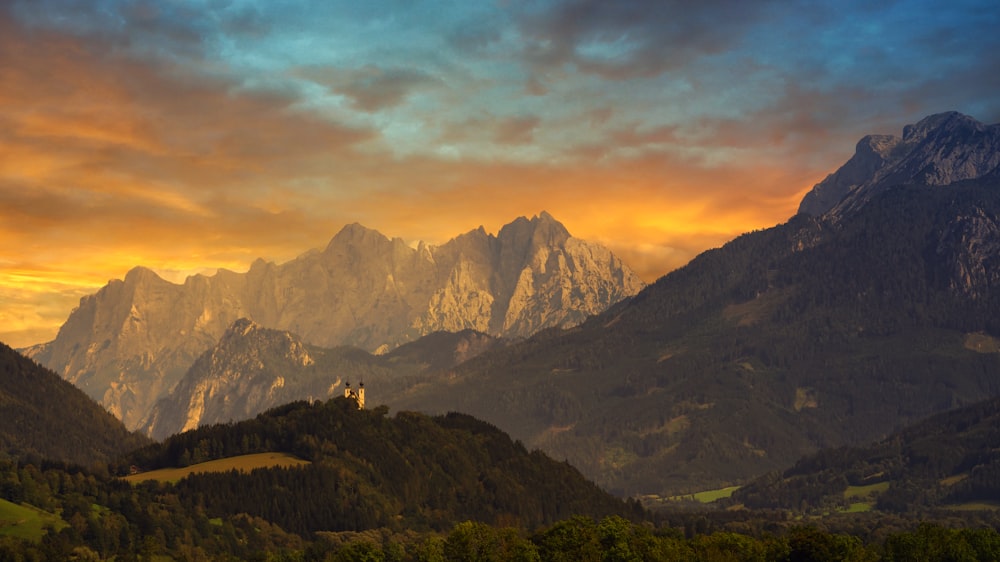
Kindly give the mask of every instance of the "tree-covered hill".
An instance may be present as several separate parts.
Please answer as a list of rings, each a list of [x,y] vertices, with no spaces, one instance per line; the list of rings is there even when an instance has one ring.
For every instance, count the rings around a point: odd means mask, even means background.
[[[253,419],[237,423],[206,426],[171,437],[134,453],[128,461],[144,469],[186,465],[229,456],[269,451],[292,453],[313,462],[307,467],[288,469],[255,469],[249,473],[195,474],[177,484],[178,493],[196,509],[217,516],[245,513],[265,519],[295,533],[355,530],[383,527],[444,529],[464,519],[532,528],[574,515],[642,515],[638,504],[622,502],[583,478],[575,468],[528,449],[491,425],[460,413],[433,418],[406,411],[389,418],[386,407],[360,411],[353,400],[340,397],[324,402],[295,402],[266,412]]]
[[[129,433],[121,423],[81,391],[49,370],[38,365],[0,342],[0,451],[14,457],[55,460],[89,466],[103,464],[149,442],[139,435]]]
[[[767,475],[738,490],[729,501],[751,508],[775,508],[814,511],[845,509],[855,500],[868,502],[875,509],[894,512],[925,511],[931,508],[954,509],[997,509],[1000,504],[1000,398],[986,401],[937,415],[900,431],[885,439],[868,446],[826,449],[802,459],[786,471]]]

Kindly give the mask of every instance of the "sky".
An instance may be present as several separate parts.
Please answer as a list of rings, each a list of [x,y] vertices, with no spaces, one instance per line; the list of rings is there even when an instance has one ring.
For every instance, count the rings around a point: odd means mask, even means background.
[[[0,0],[0,341],[16,347],[50,341],[80,299],[140,264],[175,282],[222,267],[243,272],[256,257],[281,264],[313,248],[322,248],[344,225],[356,222],[411,243],[439,244],[481,225],[492,234],[516,218],[548,211],[576,237],[606,244],[648,283],[744,232],[773,226],[793,216],[804,193],[852,156],[855,143],[867,133],[901,134],[903,126],[935,113],[957,109],[985,123],[1000,123],[1000,4],[992,0],[864,1],[671,0],[251,1]]]

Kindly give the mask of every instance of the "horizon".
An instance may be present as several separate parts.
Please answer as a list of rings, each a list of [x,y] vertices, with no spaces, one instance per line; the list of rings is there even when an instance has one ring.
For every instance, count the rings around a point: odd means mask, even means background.
[[[492,234],[517,217],[548,212],[576,238],[604,244],[649,283],[743,233],[786,222],[808,190],[849,159],[858,140],[868,134],[893,134],[931,114],[957,110],[986,124],[1000,123],[1000,36],[1000,7],[988,1],[801,4],[553,1],[527,5],[477,2],[441,8],[435,3],[356,5],[302,2],[284,9],[257,2],[152,4],[110,0],[88,4],[57,0],[43,4],[0,0],[0,100],[7,109],[0,138],[0,341],[16,348],[51,341],[79,299],[140,265],[173,282],[205,271],[245,271],[256,258],[281,264],[325,243],[345,225],[356,222],[390,237],[436,245],[481,226]]]

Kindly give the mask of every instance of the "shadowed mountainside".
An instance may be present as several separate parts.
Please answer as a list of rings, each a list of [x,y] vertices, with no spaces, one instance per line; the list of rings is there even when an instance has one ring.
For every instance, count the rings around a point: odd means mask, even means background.
[[[394,407],[438,412],[457,409],[482,418],[558,458],[565,458],[598,483],[621,495],[685,493],[739,482],[793,464],[801,455],[826,447],[869,442],[931,414],[1000,394],[1000,347],[1000,178],[993,169],[982,177],[944,185],[874,183],[864,204],[817,218],[803,214],[772,228],[747,234],[702,255],[625,302],[569,331],[543,331],[524,343],[484,353],[456,369],[447,382],[389,402]],[[919,125],[927,139],[944,138],[954,120],[934,116]],[[973,152],[984,137],[972,126],[964,151]]]
[[[42,367],[0,342],[0,451],[16,457],[55,460],[90,467],[108,462],[148,442],[146,438],[128,432],[121,423],[78,389],[49,370]]]

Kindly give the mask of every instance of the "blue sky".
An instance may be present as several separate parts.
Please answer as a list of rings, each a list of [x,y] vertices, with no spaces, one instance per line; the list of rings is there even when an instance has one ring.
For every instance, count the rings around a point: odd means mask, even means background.
[[[745,231],[770,226],[790,218],[805,191],[849,158],[858,139],[868,133],[900,134],[903,126],[930,114],[956,109],[989,124],[1000,121],[1000,12],[993,1],[582,1],[343,2],[155,1],[0,1],[0,237],[0,320],[9,327],[0,339],[19,346],[51,338],[79,297],[142,264],[174,280],[222,266],[243,272],[255,257],[281,262],[325,243],[345,224],[357,221],[393,237],[439,243],[483,224],[491,232],[518,216],[548,211],[578,237],[604,242],[649,281]]]

